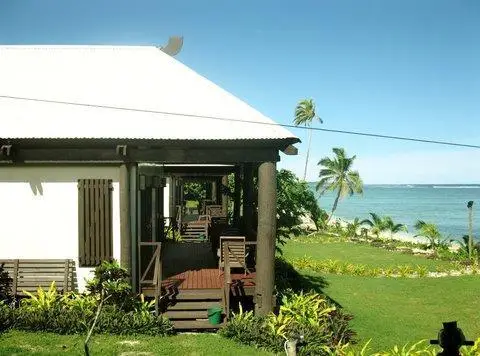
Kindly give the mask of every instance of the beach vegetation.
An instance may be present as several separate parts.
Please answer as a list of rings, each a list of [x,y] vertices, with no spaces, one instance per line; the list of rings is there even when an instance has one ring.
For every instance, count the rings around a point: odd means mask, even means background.
[[[390,237],[392,237],[392,234],[397,233],[403,231],[407,231],[406,225],[394,222],[392,218],[389,216],[382,217],[374,212],[369,213],[370,217],[369,219],[365,219],[360,222],[361,225],[367,225],[370,229],[370,233],[374,234],[379,239],[382,232],[389,231],[390,233]]]
[[[321,168],[319,174],[319,180],[316,186],[316,190],[323,194],[327,191],[332,191],[337,193],[331,210],[330,219],[331,219],[335,211],[340,200],[347,196],[351,196],[356,193],[359,194],[363,193],[363,183],[358,172],[352,169],[356,156],[348,157],[344,149],[342,148],[333,148],[332,150],[334,154],[333,158],[327,157],[322,158],[318,163]]]
[[[302,99],[297,105],[295,109],[294,125],[297,126],[303,125],[304,127],[310,127],[311,123],[315,120],[321,123],[323,123],[322,119],[316,114],[316,107],[313,99]],[[308,141],[304,172],[303,181],[307,180],[306,179],[307,170],[310,151],[311,146],[312,130],[309,128],[308,133],[309,136]]]
[[[415,237],[424,237],[428,239],[429,243],[428,242],[429,247],[436,248],[439,244],[440,240],[442,236],[436,224],[423,221],[418,219],[414,226],[418,233]]]

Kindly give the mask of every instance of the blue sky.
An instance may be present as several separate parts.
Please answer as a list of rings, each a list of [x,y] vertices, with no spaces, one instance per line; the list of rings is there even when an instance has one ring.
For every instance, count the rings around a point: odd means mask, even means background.
[[[0,0],[0,44],[164,44],[170,35],[184,35],[184,48],[176,58],[247,102],[278,122],[291,124],[295,105],[299,99],[308,97],[316,100],[318,113],[324,120],[323,128],[353,130],[480,144],[480,0],[417,0],[387,1],[383,0],[241,1],[106,1],[90,0],[76,1],[56,0],[34,1]],[[356,167],[367,183],[480,183],[480,150],[375,139],[316,132],[313,139],[308,179],[315,180],[318,170],[316,163],[335,146],[345,147],[348,153],[357,155]],[[302,174],[306,148],[304,143],[299,145],[300,154],[296,157],[282,157],[281,166]],[[291,130],[306,142],[306,131]]]

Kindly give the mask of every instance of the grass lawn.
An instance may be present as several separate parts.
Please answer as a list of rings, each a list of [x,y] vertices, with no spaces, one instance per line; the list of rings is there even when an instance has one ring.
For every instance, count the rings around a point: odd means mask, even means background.
[[[328,285],[322,289],[328,296],[337,302],[348,312],[354,315],[352,326],[362,344],[370,338],[372,351],[388,350],[395,344],[402,345],[409,342],[435,338],[444,321],[457,320],[468,339],[480,338],[480,276],[470,276],[435,278],[380,278],[343,275],[322,275],[312,272],[300,271],[312,282],[325,280]],[[287,258],[299,258],[306,255],[317,260],[333,259],[376,267],[383,267],[410,264],[411,265],[424,265],[433,271],[438,266],[449,262],[426,259],[427,258],[393,252],[380,248],[346,242],[306,243],[290,240],[284,248],[284,253]]]
[[[194,356],[211,355],[271,355],[271,353],[242,345],[214,334],[181,334],[175,336],[167,337],[125,336],[93,335],[90,344],[91,355],[140,355],[144,356],[153,355],[190,355]],[[38,333],[11,331],[0,335],[0,355],[10,355],[14,354],[21,355],[27,354],[32,355],[84,355],[83,348],[84,335],[60,335],[48,333]]]
[[[376,351],[389,348],[395,344],[403,345],[408,341],[416,341],[435,338],[443,322],[456,320],[468,338],[473,339],[480,337],[480,276],[471,276],[436,278],[400,278],[394,279],[350,276],[330,275],[325,277],[329,285],[323,290],[348,312],[353,314],[355,318],[352,322],[353,329],[357,332],[360,340],[365,341],[372,338],[371,346]]]
[[[290,241],[284,246],[283,250],[286,258],[301,258],[305,256],[318,260],[325,260],[330,259],[350,262],[356,264],[361,264],[372,267],[392,267],[400,265],[410,265],[414,266],[418,265],[426,267],[433,272],[437,266],[448,266],[451,262],[438,260],[428,259],[424,257],[411,255],[362,244],[356,244],[349,242],[336,242],[302,243],[300,238],[300,241]]]

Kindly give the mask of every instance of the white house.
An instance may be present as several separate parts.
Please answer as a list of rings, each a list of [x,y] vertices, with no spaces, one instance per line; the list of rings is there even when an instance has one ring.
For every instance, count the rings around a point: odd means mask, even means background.
[[[259,171],[259,191],[265,194],[259,200],[259,223],[257,227],[260,252],[266,250],[268,258],[257,263],[265,279],[273,275],[272,228],[275,218],[272,214],[275,200],[275,164],[279,159],[279,153],[299,140],[289,132],[245,103],[155,47],[123,46],[0,46],[0,259],[73,259],[76,263],[79,287],[83,289],[83,279],[100,258],[115,258],[137,275],[137,242],[143,239],[138,216],[141,184],[139,180],[143,163],[155,164],[160,169],[152,175],[163,179],[164,165],[224,165],[234,167],[246,166]],[[168,215],[168,185],[152,182],[152,191],[165,199],[162,215]],[[274,286],[267,286],[266,293]]]

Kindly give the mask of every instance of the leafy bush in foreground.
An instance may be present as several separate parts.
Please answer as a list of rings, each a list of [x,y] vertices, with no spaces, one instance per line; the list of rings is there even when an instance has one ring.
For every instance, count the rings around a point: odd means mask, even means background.
[[[10,278],[9,274],[4,269],[4,264],[0,264],[0,301],[6,301],[10,299],[11,298],[11,294],[12,278]]]
[[[239,313],[233,315],[231,319],[224,328],[220,330],[221,335],[235,340],[242,343],[264,348],[274,352],[282,352],[284,342],[288,339],[303,337],[303,346],[300,355],[326,355],[330,351],[353,340],[354,333],[349,327],[349,322],[352,317],[344,314],[339,310],[322,295],[314,292],[305,293],[286,293],[283,297],[278,315],[271,313],[264,317],[255,317],[252,312],[243,312],[241,308]]]
[[[0,330],[12,328],[27,331],[43,331],[61,334],[67,334],[86,333],[91,327],[99,305],[106,301],[100,313],[93,331],[97,333],[126,334],[167,335],[173,333],[173,327],[169,320],[161,316],[154,316],[153,311],[154,303],[145,301],[133,293],[127,281],[128,273],[115,262],[105,262],[95,270],[95,276],[87,285],[90,293],[83,295],[74,293],[58,294],[53,282],[47,291],[39,287],[36,293],[26,293],[28,297],[21,301],[19,308],[13,309],[4,304],[0,304]]]

